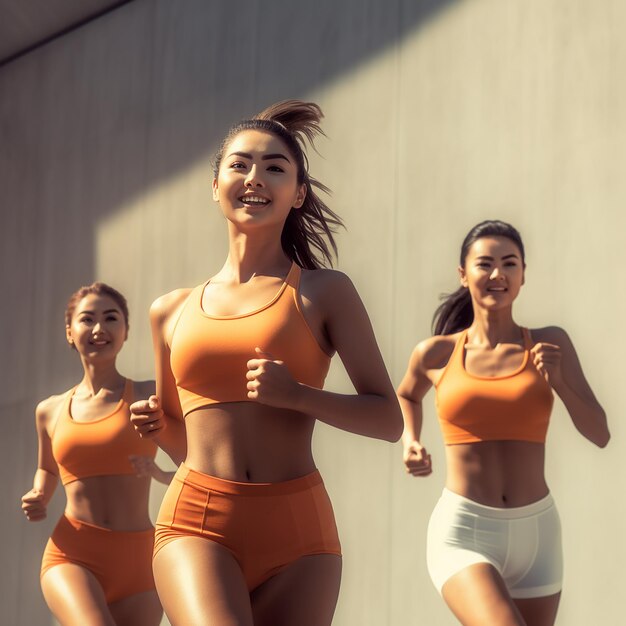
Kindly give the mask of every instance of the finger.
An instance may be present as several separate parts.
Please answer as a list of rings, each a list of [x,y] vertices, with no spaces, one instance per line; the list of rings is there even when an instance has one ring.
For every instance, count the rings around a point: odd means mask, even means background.
[[[139,400],[134,402],[130,405],[130,409],[132,413],[140,413],[149,412],[153,410],[150,405],[150,400]]]
[[[160,408],[160,401],[159,397],[155,395],[151,395],[148,400],[149,406],[150,409],[154,410]]]
[[[22,502],[25,503],[36,503],[41,501],[43,497],[43,494],[39,493],[29,493],[22,497]]]
[[[154,412],[156,413],[145,415],[137,415],[133,416],[132,421],[135,427],[158,423],[161,421],[162,413],[160,412]]]
[[[271,354],[269,352],[265,351],[259,347],[255,347],[255,351],[258,356],[264,359],[274,361],[275,357]]]
[[[254,358],[256,359],[251,359],[247,361],[247,366],[248,370],[255,370],[260,368],[267,360],[265,359],[258,359]]]

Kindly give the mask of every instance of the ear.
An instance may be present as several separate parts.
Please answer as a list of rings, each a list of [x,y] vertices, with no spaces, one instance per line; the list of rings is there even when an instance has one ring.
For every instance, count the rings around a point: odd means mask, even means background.
[[[523,269],[521,285],[524,285],[525,283],[525,271],[526,267],[524,263]]]
[[[212,184],[213,196],[213,200],[217,202],[219,202],[219,193],[217,179],[218,178],[214,178]]]
[[[468,286],[467,278],[466,273],[463,267],[459,266],[457,269],[459,275],[460,281],[461,286],[467,288]]]
[[[301,208],[305,200],[307,191],[306,184],[302,183],[297,190],[296,199],[292,207],[297,209]]]
[[[66,339],[68,343],[70,346],[74,346],[74,341],[71,334],[71,327],[68,325],[66,325]]]

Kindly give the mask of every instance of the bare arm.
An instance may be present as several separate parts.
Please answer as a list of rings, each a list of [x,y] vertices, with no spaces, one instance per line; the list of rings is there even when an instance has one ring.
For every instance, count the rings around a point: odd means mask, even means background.
[[[356,390],[356,394],[341,394],[310,387],[293,381],[281,363],[264,358],[254,359],[249,362],[248,386],[250,398],[266,404],[288,408],[312,415],[319,420],[346,431],[395,442],[401,435],[401,413],[368,316],[362,302],[349,278],[339,272],[325,271],[314,278],[317,283],[313,297],[331,347],[337,351]]]
[[[577,430],[586,438],[600,447],[606,447],[610,438],[605,412],[597,400],[585,377],[579,360],[570,338],[563,329],[556,327],[550,327],[533,331],[533,336],[539,341],[531,348],[534,364],[563,402]]]
[[[58,407],[59,397],[55,396],[39,403],[36,409],[36,427],[38,438],[38,465],[34,477],[32,489],[22,496],[22,510],[29,521],[39,521],[45,519],[47,512],[47,505],[53,495],[58,483],[58,468],[53,456],[51,440],[49,430],[54,413]]]
[[[164,450],[178,466],[186,457],[186,438],[184,422],[174,379],[170,365],[169,335],[175,322],[173,316],[177,313],[187,297],[189,290],[179,290],[156,299],[150,310],[150,315],[155,361],[156,394],[145,400],[133,403],[131,410],[133,414],[132,421],[141,436],[151,438]]]
[[[432,385],[426,364],[433,351],[437,351],[436,339],[432,338],[417,345],[410,358],[406,373],[397,390],[398,397],[404,420],[404,429],[402,438],[403,446],[403,459],[407,472],[415,476],[428,476],[432,471],[431,458],[420,440],[423,418],[422,400]]]

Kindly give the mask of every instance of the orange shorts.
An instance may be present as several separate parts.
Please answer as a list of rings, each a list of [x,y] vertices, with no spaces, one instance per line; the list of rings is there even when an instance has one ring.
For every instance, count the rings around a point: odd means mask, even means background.
[[[302,556],[320,554],[342,555],[331,503],[318,471],[303,477],[279,483],[245,483],[229,481],[197,472],[181,464],[163,500],[156,524],[154,554],[176,538],[194,536],[217,542],[227,548],[239,563],[250,591]]]
[[[104,590],[106,600],[109,604],[135,594],[155,589],[151,561],[154,539],[154,529],[134,532],[115,531],[84,522],[64,515],[59,521],[48,542],[43,555],[40,577],[56,565],[71,563],[86,568],[94,575]]]

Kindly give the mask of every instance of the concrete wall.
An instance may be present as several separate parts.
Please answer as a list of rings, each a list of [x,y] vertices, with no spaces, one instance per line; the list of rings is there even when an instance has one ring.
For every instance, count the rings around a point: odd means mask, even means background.
[[[621,624],[621,581],[626,552],[620,520],[626,515],[620,392],[625,354],[623,257],[626,141],[626,42],[623,35],[626,5],[619,0],[477,0],[441,1],[381,0],[237,2],[138,0],[0,70],[0,187],[3,191],[0,237],[2,308],[0,496],[4,505],[0,551],[0,622],[17,626],[51,623],[38,586],[39,556],[64,502],[59,494],[45,523],[28,525],[19,512],[19,497],[29,486],[36,459],[33,410],[38,399],[70,387],[81,373],[64,340],[62,313],[66,298],[78,285],[102,278],[127,294],[131,308],[131,337],[121,357],[122,372],[136,378],[153,376],[146,308],[156,296],[175,287],[196,284],[220,267],[226,248],[225,226],[210,196],[210,156],[229,123],[283,97],[314,99],[324,108],[329,139],[318,146],[324,158],[312,155],[312,172],[334,190],[331,206],[343,216],[349,229],[340,235],[339,267],[353,278],[367,305],[394,382],[400,381],[413,344],[427,335],[438,293],[455,288],[458,249],[465,232],[478,221],[495,216],[513,222],[527,239],[528,278],[516,312],[523,325],[560,324],[572,335],[589,379],[608,412],[614,441],[602,452],[581,439],[557,401],[548,441],[548,478],[559,505],[564,527],[566,579],[558,625]],[[340,626],[451,625],[455,623],[427,579],[424,555],[425,524],[444,482],[442,444],[429,397],[424,438],[433,453],[436,473],[426,480],[411,480],[403,474],[400,446],[370,441],[319,425],[314,450],[333,500],[345,551],[344,579],[335,623]],[[351,389],[339,362],[333,365],[328,388]],[[162,492],[155,488],[152,507],[155,512]]]

